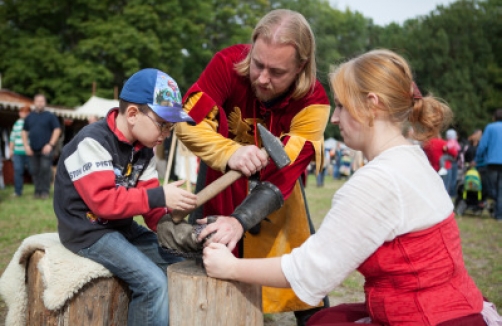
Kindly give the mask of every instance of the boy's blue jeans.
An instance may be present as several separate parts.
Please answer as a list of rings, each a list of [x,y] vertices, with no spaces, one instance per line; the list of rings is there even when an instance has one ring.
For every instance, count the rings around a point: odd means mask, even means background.
[[[166,270],[168,265],[182,261],[182,258],[167,254],[159,245],[156,234],[134,222],[131,231],[127,235],[117,232],[108,233],[91,246],[80,250],[78,254],[101,264],[110,270],[113,274],[127,283],[132,294],[128,312],[128,325],[157,325],[165,326],[169,324],[167,281]]]

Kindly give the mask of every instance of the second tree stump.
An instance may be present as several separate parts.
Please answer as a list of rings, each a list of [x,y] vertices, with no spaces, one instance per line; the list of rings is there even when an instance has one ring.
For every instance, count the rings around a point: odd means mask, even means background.
[[[207,276],[204,269],[192,260],[188,260],[168,266],[167,270],[168,278],[169,306],[170,326],[200,325],[213,326],[234,326],[238,325],[255,326],[263,326],[263,321],[261,291],[261,286],[232,281],[228,281],[212,278]]]

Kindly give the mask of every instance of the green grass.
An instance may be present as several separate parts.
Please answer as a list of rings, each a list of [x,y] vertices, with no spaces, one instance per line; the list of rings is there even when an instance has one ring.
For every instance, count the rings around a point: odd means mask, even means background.
[[[471,216],[457,217],[463,244],[463,248],[467,269],[484,295],[497,305],[500,312],[502,305],[502,223],[499,223],[485,215],[479,217]],[[15,251],[19,246],[23,239],[34,234],[57,231],[57,222],[53,212],[52,200],[33,200],[33,185],[26,185],[24,197],[18,198],[12,197],[13,187],[9,186],[5,189],[0,191],[0,274],[2,274]],[[327,177],[323,188],[316,187],[314,176],[309,176],[306,189],[310,212],[317,229],[330,207],[333,194],[344,182]],[[343,284],[330,293],[330,298],[333,305],[342,301],[347,302],[361,301],[364,297],[362,291],[363,279],[359,273],[354,272],[345,280]],[[0,326],[4,323],[6,311],[5,303],[0,300]]]

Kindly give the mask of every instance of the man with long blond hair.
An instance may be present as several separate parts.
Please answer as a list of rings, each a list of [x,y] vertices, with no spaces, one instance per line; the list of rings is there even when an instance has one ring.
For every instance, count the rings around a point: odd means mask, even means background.
[[[191,216],[192,220],[212,215],[219,215],[217,221],[208,225],[199,237],[199,242],[212,232],[211,241],[225,244],[239,257],[273,257],[282,255],[301,245],[314,230],[308,216],[307,206],[301,187],[301,177],[310,162],[315,159],[318,171],[322,163],[323,145],[323,133],[329,117],[329,100],[321,84],[316,80],[315,39],[309,24],[301,14],[290,10],[280,9],[270,12],[261,19],[254,30],[250,44],[234,45],[217,53],[196,82],[187,92],[184,99],[184,108],[199,125],[176,124],[175,130],[178,137],[191,151],[201,158],[204,164],[199,175],[198,190],[216,179],[229,169],[241,171],[244,176],[204,206],[198,217]],[[291,290],[263,288],[263,310],[267,313],[294,311],[299,325],[317,308],[301,303]],[[262,153],[260,139],[257,130],[257,124],[261,124],[281,140],[292,163],[280,170]],[[279,209],[274,203],[284,203]]]

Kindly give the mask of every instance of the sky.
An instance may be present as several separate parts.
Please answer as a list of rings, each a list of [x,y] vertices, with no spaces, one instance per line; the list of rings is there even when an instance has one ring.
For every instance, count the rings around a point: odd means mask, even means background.
[[[372,18],[374,23],[377,25],[383,26],[395,22],[401,25],[406,19],[415,18],[418,16],[427,15],[436,8],[437,5],[442,5],[447,6],[456,0],[329,0],[330,4],[335,8],[336,8],[344,12],[348,5],[351,11],[357,11],[363,14],[364,17]]]

